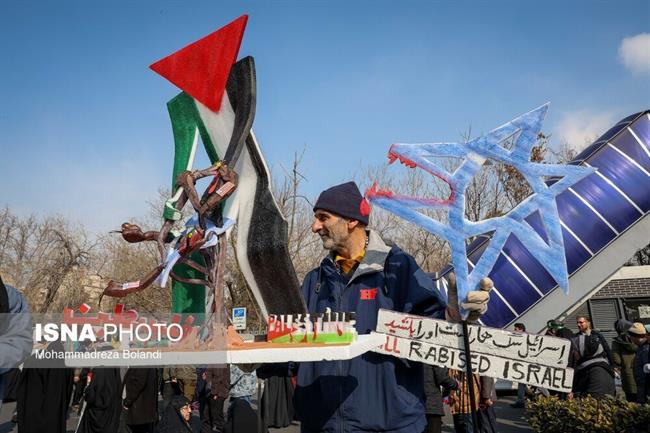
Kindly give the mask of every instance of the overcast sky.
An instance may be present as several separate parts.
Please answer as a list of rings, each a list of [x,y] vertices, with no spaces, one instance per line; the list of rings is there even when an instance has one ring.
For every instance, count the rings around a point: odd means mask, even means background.
[[[413,1],[145,1],[47,1],[3,0],[0,4],[0,99],[0,170],[4,184],[0,203],[21,214],[62,214],[95,231],[109,231],[131,217],[145,215],[148,201],[171,182],[173,139],[165,103],[180,91],[148,68],[149,64],[221,27],[244,13],[250,15],[239,56],[253,55],[256,63],[258,100],[254,128],[264,154],[274,172],[281,173],[280,165],[289,166],[293,153],[307,146],[303,167],[306,194],[312,197],[324,188],[349,179],[361,165],[384,163],[388,146],[394,142],[457,141],[470,124],[474,135],[487,131],[550,100],[551,108],[544,129],[556,143],[565,139],[580,148],[624,116],[650,108],[650,1],[491,1],[479,2]]]

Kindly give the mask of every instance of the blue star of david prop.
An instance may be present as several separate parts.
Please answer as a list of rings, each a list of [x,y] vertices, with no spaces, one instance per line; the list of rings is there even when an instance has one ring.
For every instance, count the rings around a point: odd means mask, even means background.
[[[465,300],[469,291],[476,290],[481,278],[487,276],[492,269],[506,241],[511,234],[517,237],[534,257],[541,263],[564,291],[568,294],[568,276],[561,225],[555,197],[594,171],[593,168],[574,165],[536,163],[530,161],[531,150],[536,143],[548,108],[546,104],[491,131],[485,135],[465,143],[392,144],[389,153],[391,160],[399,159],[408,166],[421,168],[446,182],[451,190],[450,196],[443,200],[401,196],[372,188],[366,194],[369,201],[405,219],[446,240],[450,245],[453,265],[456,273],[459,299]],[[505,215],[474,222],[465,219],[465,192],[471,181],[488,159],[510,165],[521,173],[534,192]],[[470,273],[467,263],[466,239],[493,232],[488,246]],[[543,221],[546,239],[539,235],[524,219],[536,211]],[[418,211],[425,208],[447,211],[447,223],[440,222]],[[463,160],[452,174],[440,165],[440,158],[458,158]],[[512,143],[511,150],[503,144],[508,142]]]

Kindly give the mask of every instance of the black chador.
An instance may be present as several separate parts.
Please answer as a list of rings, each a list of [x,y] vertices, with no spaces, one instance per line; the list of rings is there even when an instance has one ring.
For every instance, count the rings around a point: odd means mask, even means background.
[[[97,368],[92,371],[92,378],[85,391],[85,405],[77,433],[116,433],[118,430],[122,405],[122,382],[119,369],[113,368]]]
[[[66,433],[66,418],[68,406],[72,391],[73,379],[73,370],[64,368],[28,368],[36,363],[34,358],[27,360],[19,380],[17,396],[18,424],[18,433]],[[49,345],[47,350],[55,352],[64,351],[61,342],[54,342]]]

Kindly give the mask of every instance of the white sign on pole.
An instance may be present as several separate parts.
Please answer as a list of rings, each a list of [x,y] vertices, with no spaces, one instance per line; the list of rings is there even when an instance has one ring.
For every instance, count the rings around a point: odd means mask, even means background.
[[[650,318],[650,306],[646,305],[639,305],[638,308],[639,318]]]
[[[232,320],[233,326],[235,330],[246,330],[246,307],[235,307],[232,311]]]
[[[574,370],[567,368],[570,346],[570,341],[554,337],[512,332],[475,325],[468,325],[471,354],[471,363],[473,371],[478,374],[565,392],[571,391]],[[385,335],[385,343],[374,351],[377,352],[452,369],[464,371],[466,363],[463,339],[462,326],[454,323],[384,310],[379,310],[377,332]]]

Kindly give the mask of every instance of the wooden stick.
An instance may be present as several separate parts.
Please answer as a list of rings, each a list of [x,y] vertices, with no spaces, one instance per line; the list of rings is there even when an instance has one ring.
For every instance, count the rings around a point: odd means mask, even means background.
[[[466,320],[462,320],[463,337],[466,360],[466,367],[468,388],[470,399],[470,408],[473,424],[473,433],[477,432],[479,427],[478,422],[477,410],[474,389],[473,385],[474,383],[474,378],[471,365],[471,355],[469,338],[468,325]]]

